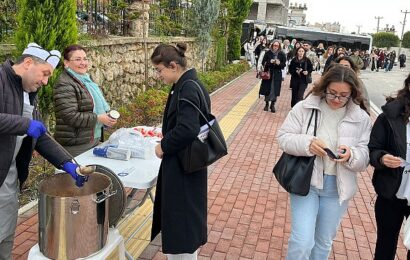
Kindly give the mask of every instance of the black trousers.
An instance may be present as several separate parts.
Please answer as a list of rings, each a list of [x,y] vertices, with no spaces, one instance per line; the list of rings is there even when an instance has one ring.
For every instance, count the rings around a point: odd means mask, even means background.
[[[300,84],[296,84],[292,85],[291,105],[292,108],[297,103],[302,100],[303,100],[303,96],[305,91],[307,87],[307,84],[305,83],[298,83]]]
[[[375,214],[377,226],[377,238],[375,256],[375,260],[394,260],[396,252],[400,231],[403,221],[405,217],[409,216],[410,210],[410,206],[407,205],[407,200],[398,199],[396,198],[392,199],[388,199],[378,196],[376,200],[375,207]],[[410,254],[408,250],[407,255],[407,259],[410,260]]]

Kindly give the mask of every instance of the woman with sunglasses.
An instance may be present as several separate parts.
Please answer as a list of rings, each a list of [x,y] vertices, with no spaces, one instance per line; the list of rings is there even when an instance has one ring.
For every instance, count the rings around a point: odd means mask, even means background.
[[[89,65],[89,60],[85,48],[79,45],[70,45],[64,49],[63,53],[64,63],[64,70],[60,75],[54,87],[53,95],[56,120],[55,139],[74,157],[86,151],[99,144],[103,137],[103,126],[112,127],[118,121],[108,114],[110,107],[106,101],[100,87],[93,81],[88,73]]]
[[[357,174],[366,169],[369,161],[368,143],[371,129],[371,120],[363,104],[363,98],[358,90],[359,82],[355,73],[350,69],[340,65],[335,65],[323,76],[318,84],[313,87],[312,92],[307,98],[297,103],[288,115],[278,132],[278,142],[281,149],[286,153],[297,156],[316,156],[309,191],[306,197],[290,193],[291,217],[291,232],[289,240],[287,256],[287,260],[310,259],[328,259],[333,240],[336,236],[337,230],[350,201],[356,193],[357,187]],[[317,136],[314,135],[313,119],[310,128],[308,124],[312,110],[317,110]]]
[[[398,91],[396,95],[388,97],[385,104],[382,108],[382,112],[377,118],[375,122],[371,133],[369,145],[370,153],[370,163],[374,168],[374,172],[372,182],[377,196],[375,204],[375,213],[377,228],[377,236],[375,254],[375,260],[391,260],[395,259],[396,252],[400,231],[404,218],[408,217],[410,213],[410,207],[406,198],[400,191],[400,187],[406,184],[404,176],[410,169],[408,165],[410,161],[410,150],[409,146],[410,140],[410,125],[409,121],[410,115],[410,73],[405,80],[403,88]],[[408,250],[406,259],[410,259],[410,253]]]

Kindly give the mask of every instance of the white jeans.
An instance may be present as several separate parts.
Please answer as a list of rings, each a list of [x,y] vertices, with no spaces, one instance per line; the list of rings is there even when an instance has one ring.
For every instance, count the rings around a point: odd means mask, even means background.
[[[197,260],[198,249],[195,252],[191,254],[187,253],[183,254],[166,254],[168,260]]]

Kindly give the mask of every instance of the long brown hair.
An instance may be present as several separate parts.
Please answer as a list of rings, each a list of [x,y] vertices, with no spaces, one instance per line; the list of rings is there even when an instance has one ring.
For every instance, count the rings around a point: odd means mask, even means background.
[[[311,92],[314,95],[324,98],[328,87],[331,83],[336,82],[343,82],[349,84],[351,88],[351,95],[350,95],[352,102],[358,105],[365,111],[369,114],[369,112],[364,104],[364,99],[360,90],[360,82],[355,72],[351,69],[342,65],[336,63],[323,75],[318,84],[315,84]]]

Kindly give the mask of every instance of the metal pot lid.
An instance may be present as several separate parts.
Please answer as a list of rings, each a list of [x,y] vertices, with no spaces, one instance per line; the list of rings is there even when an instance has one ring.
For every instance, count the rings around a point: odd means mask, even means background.
[[[90,166],[96,166],[96,172],[103,174],[109,177],[112,181],[113,189],[117,191],[117,193],[109,198],[109,226],[116,226],[123,215],[126,207],[127,198],[125,189],[121,181],[117,175],[110,169],[104,166],[100,165],[87,165]]]

